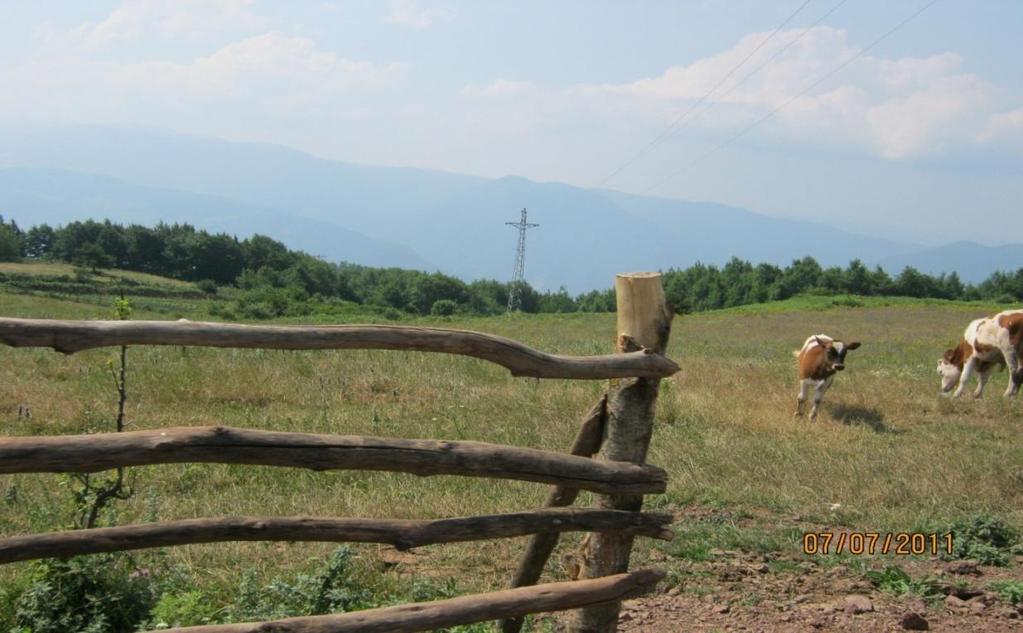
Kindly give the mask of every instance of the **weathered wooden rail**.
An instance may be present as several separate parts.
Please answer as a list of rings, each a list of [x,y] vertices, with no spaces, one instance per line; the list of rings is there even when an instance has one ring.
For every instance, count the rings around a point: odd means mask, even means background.
[[[386,520],[353,518],[331,519],[304,517],[238,517],[173,521],[116,527],[84,529],[15,537],[0,540],[0,564],[49,557],[61,557],[179,545],[235,541],[283,541],[387,543],[402,551],[424,545],[525,536],[529,534],[613,530],[667,540],[674,534],[666,527],[671,521],[670,515],[600,510],[589,510],[561,508],[495,515],[433,520]]]
[[[512,618],[534,613],[572,609],[617,602],[649,592],[664,575],[662,571],[643,569],[632,572],[584,581],[554,583],[462,597],[429,603],[422,603],[333,615],[292,618],[268,623],[248,623],[164,629],[162,633],[410,633],[491,620],[495,618]]]
[[[82,321],[0,318],[0,342],[15,347],[49,347],[66,354],[99,347],[130,345],[158,345],[299,350],[355,349],[399,350],[446,353],[476,357],[505,367],[515,376],[542,378],[587,379],[669,376],[678,371],[678,366],[665,356],[642,350],[626,354],[583,357],[562,356],[543,353],[510,339],[477,332],[434,328],[373,325],[303,326],[262,326],[186,321]]]
[[[223,427],[182,427],[141,431],[82,435],[17,437],[0,439],[0,474],[55,472],[95,472],[120,467],[175,463],[214,463],[280,466],[322,470],[340,469],[402,472],[425,476],[442,474],[511,479],[567,485],[596,492],[625,491],[642,494],[664,492],[667,475],[660,468],[624,463],[601,462],[547,451],[466,441],[409,440],[363,436],[338,436],[264,431]]]
[[[658,274],[640,273],[617,277],[618,309],[617,355],[576,357],[547,354],[505,338],[469,331],[387,326],[281,327],[192,322],[70,321],[0,318],[0,342],[13,346],[50,347],[65,354],[102,346],[159,345],[289,349],[395,349],[465,355],[502,365],[516,376],[575,379],[623,379],[588,413],[570,454],[483,443],[276,432],[222,427],[183,427],[105,434],[0,438],[0,474],[98,471],[131,466],[177,463],[253,464],[321,470],[334,469],[381,470],[428,476],[454,475],[531,481],[555,486],[544,509],[507,514],[422,521],[307,517],[240,517],[204,518],[0,538],[0,564],[35,559],[200,543],[273,540],[384,543],[402,549],[432,544],[534,535],[508,591],[347,614],[172,630],[199,633],[389,631],[420,631],[499,618],[506,633],[518,632],[525,614],[581,608],[573,632],[613,632],[621,600],[651,590],[663,574],[652,569],[626,573],[634,536],[668,539],[670,517],[640,512],[643,495],[665,491],[665,471],[645,463],[659,381],[679,368],[664,355],[671,321]],[[581,568],[585,580],[536,585],[561,532],[589,531]],[[582,489],[602,494],[599,509],[568,508]]]

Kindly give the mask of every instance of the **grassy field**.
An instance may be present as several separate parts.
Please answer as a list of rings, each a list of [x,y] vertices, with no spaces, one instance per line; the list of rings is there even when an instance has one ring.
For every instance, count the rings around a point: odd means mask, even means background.
[[[68,264],[57,262],[0,262],[0,273],[42,276],[64,276],[73,277],[84,274],[94,283],[105,284],[116,284],[127,280],[142,284],[151,284],[182,288],[191,288],[192,284],[187,282],[141,272],[112,269],[99,269],[95,272]]]
[[[898,299],[803,297],[785,302],[681,317],[675,321],[669,354],[683,370],[663,383],[650,460],[670,472],[669,491],[648,501],[651,507],[680,511],[679,539],[669,545],[640,542],[634,561],[652,558],[669,567],[704,545],[797,552],[800,534],[773,519],[796,516],[809,523],[877,531],[935,529],[974,515],[995,516],[1023,528],[1023,402],[999,398],[1008,376],[997,373],[984,400],[941,398],[935,362],[970,320],[1002,306]],[[128,417],[133,429],[214,424],[292,431],[475,440],[559,450],[569,447],[581,416],[608,386],[604,383],[515,379],[502,369],[474,359],[405,352],[295,352],[148,347],[128,350]],[[323,473],[244,466],[177,465],[133,469],[136,494],[118,508],[118,522],[247,514],[427,518],[509,511],[540,506],[549,491],[540,485],[451,477],[419,478],[398,474]],[[93,350],[66,357],[49,350],[0,348],[0,432],[12,435],[74,433],[112,429],[117,407],[110,370],[117,350]],[[301,569],[333,548],[323,545],[230,543],[169,549],[164,556],[213,594],[233,586],[240,572],[266,577]],[[425,548],[393,565],[380,562],[390,548],[359,547],[359,556],[389,574],[457,577],[460,591],[503,587],[523,547],[522,539]],[[584,355],[611,351],[616,317],[610,313],[417,320],[413,323],[472,329],[515,338],[546,352]],[[796,391],[793,351],[813,332],[864,342],[827,396],[818,422],[792,418]],[[0,476],[0,535],[51,530],[67,523],[68,496],[59,476]],[[0,314],[9,317],[110,318],[111,309],[94,302],[0,293]],[[761,518],[755,530],[726,524],[710,535],[686,513],[705,507],[730,509],[736,516]],[[180,300],[177,314],[206,319],[203,301]],[[0,585],[18,575],[26,565],[0,567]],[[132,318],[169,318],[165,312],[144,309],[144,302]],[[564,558],[555,558],[549,576],[562,577]],[[561,552],[570,553],[579,536],[568,536]]]

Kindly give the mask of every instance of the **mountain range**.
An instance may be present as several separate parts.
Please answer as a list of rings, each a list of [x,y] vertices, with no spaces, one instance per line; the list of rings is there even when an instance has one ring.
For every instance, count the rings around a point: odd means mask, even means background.
[[[846,265],[854,257],[896,273],[909,264],[927,273],[956,272],[966,281],[979,281],[997,269],[1014,270],[1023,265],[1023,245],[989,247],[963,241],[936,248],[847,232],[821,223],[779,219],[720,204],[650,197],[512,177],[493,179],[430,170],[359,165],[323,159],[283,146],[186,136],[163,132],[82,126],[0,136],[0,213],[24,226],[90,218],[152,225],[158,222],[188,222],[200,228],[245,237],[258,232],[327,260],[440,271],[466,279],[510,277],[517,232],[504,223],[519,220],[519,209],[528,208],[530,221],[541,225],[527,234],[526,278],[538,288],[565,287],[572,293],[610,286],[615,272],[689,266],[697,261],[721,265],[734,255],[750,261],[786,265],[800,256],[812,255],[823,265]]]

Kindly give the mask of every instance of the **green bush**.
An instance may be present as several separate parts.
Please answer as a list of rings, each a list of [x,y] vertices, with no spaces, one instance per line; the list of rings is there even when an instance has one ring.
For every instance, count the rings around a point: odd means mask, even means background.
[[[29,583],[15,600],[13,604],[15,631],[29,633],[128,633],[135,630],[146,618],[155,602],[155,589],[148,569],[139,569],[130,556],[123,554],[106,554],[72,558],[64,560],[48,559],[32,563],[29,574]]]
[[[1023,604],[1023,581],[1017,580],[1005,580],[1003,581],[997,581],[990,583],[989,587],[995,591],[1001,599],[1011,604],[1016,605]]]
[[[936,580],[929,577],[915,580],[898,565],[890,565],[881,571],[867,571],[865,575],[880,591],[897,595],[911,594],[933,599],[943,595]]]
[[[1020,543],[1019,533],[1000,518],[986,515],[980,515],[955,524],[947,530],[953,534],[953,550],[950,556],[946,554],[944,558],[963,559],[973,559],[985,565],[1004,566],[1010,562],[1010,556],[1023,552]]]
[[[342,547],[334,551],[324,568],[318,571],[298,575],[294,581],[276,580],[258,587],[250,578],[243,578],[239,594],[233,606],[229,608],[229,621],[262,620],[298,616],[345,612],[377,606],[378,602],[373,590],[355,577],[352,554],[350,548]]]
[[[436,316],[450,316],[454,314],[458,308],[458,304],[454,301],[447,299],[442,299],[434,302],[430,311],[431,315]]]
[[[153,608],[147,628],[163,628],[191,626],[214,623],[221,610],[211,603],[208,597],[201,590],[190,590],[183,593],[164,593]]]

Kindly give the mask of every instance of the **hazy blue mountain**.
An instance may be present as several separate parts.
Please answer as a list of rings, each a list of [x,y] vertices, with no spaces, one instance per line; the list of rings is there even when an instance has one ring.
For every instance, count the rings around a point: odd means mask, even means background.
[[[207,230],[232,234],[242,238],[261,232],[283,241],[288,245],[332,261],[346,261],[375,266],[399,266],[413,268],[433,268],[427,261],[405,246],[377,239],[324,222],[305,218],[289,212],[218,197],[127,183],[110,177],[58,169],[36,169],[13,168],[0,170],[0,213],[25,227],[43,223],[55,225],[78,219],[109,219],[115,222],[154,225],[158,222],[186,222]]]
[[[854,258],[868,261],[897,253],[909,252],[918,248],[914,245],[854,234],[819,223],[772,218],[735,207],[714,203],[685,201],[633,195],[603,190],[601,194],[613,201],[638,221],[649,223],[670,245],[670,253],[677,257],[706,263],[724,264],[733,254],[754,263],[763,262],[786,265],[794,259],[811,254],[824,266],[845,265]]]
[[[897,256],[883,257],[877,262],[887,270],[895,272],[900,271],[907,266],[911,266],[923,272],[934,274],[956,270],[962,280],[968,282],[978,282],[983,280],[996,270],[1014,272],[1023,267],[1023,244],[1016,244],[990,247],[967,241],[959,241],[950,244]]]
[[[470,278],[491,277],[506,279],[512,272],[517,231],[503,223],[518,220],[521,207],[530,209],[529,221],[541,224],[527,233],[526,277],[533,283],[549,289],[564,285],[572,292],[610,285],[616,272],[687,266],[699,261],[721,265],[734,255],[747,259],[786,265],[799,256],[813,255],[825,265],[845,265],[855,257],[865,259],[913,250],[914,246],[854,235],[833,228],[811,223],[780,220],[721,205],[649,198],[606,191],[587,190],[559,183],[538,183],[518,177],[507,177],[475,185],[423,209],[421,218],[387,228],[390,239],[414,245],[419,253],[445,270]],[[372,234],[379,228],[368,226],[363,229]]]
[[[495,180],[428,170],[360,166],[318,158],[293,149],[269,144],[232,142],[160,132],[89,127],[69,127],[0,138],[0,166],[43,167],[34,180],[27,171],[9,172],[0,185],[0,211],[26,224],[44,220],[53,223],[90,216],[151,224],[155,220],[188,221],[200,227],[245,235],[257,230],[326,259],[439,270],[468,279],[484,277],[508,279],[513,268],[516,231],[503,223],[518,220],[521,207],[529,208],[530,220],[542,226],[528,232],[526,278],[542,288],[567,287],[572,293],[610,285],[615,272],[688,266],[696,262],[723,264],[732,256],[782,265],[809,254],[825,265],[845,265],[853,258],[884,265],[894,272],[928,252],[919,246],[850,233],[822,224],[778,219],[723,205],[656,198],[508,177]],[[956,269],[964,279],[980,279],[1009,260],[1021,261],[1015,246],[992,250],[972,244],[960,258],[939,254],[931,263],[912,264],[931,273]],[[112,177],[119,181],[66,172],[58,183],[53,167]]]
[[[110,176],[136,184],[208,194],[286,211],[308,218],[329,222],[363,233],[365,226],[376,225],[381,214],[396,221],[467,186],[484,181],[478,177],[428,170],[356,165],[323,159],[283,146],[261,143],[235,142],[155,131],[84,126],[73,126],[0,137],[0,167],[60,168]]]

